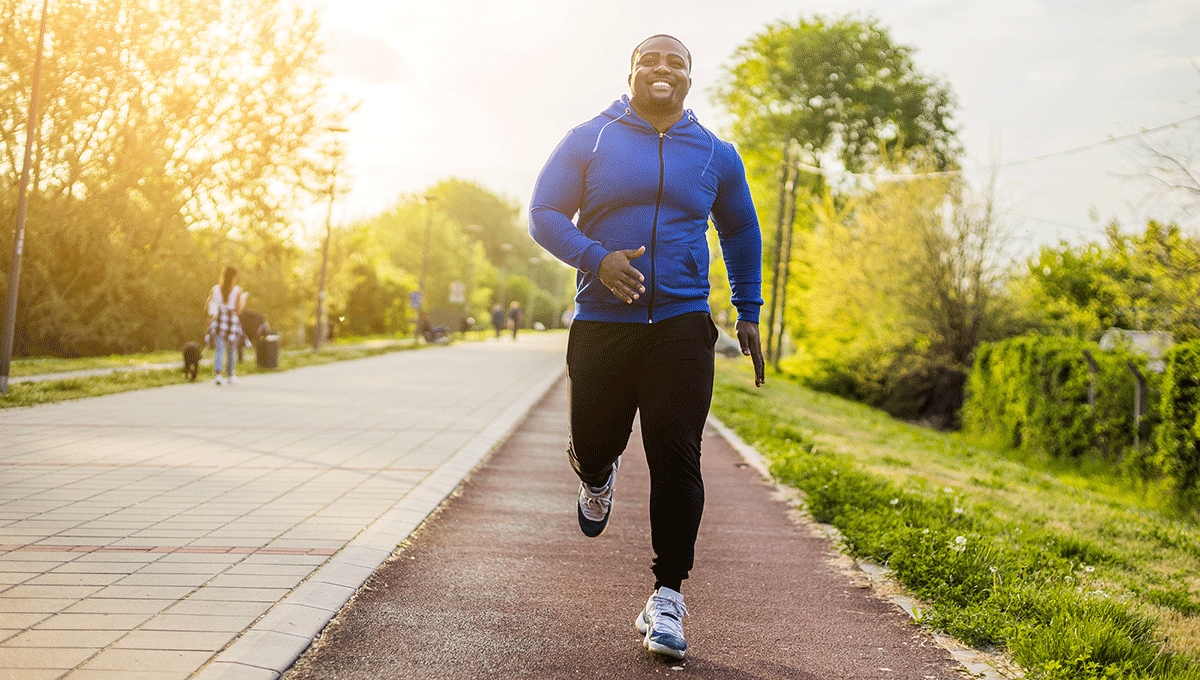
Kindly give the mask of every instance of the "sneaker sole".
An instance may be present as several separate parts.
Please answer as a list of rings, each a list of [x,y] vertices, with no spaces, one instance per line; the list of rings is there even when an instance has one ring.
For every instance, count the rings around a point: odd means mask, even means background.
[[[607,528],[608,522],[611,517],[611,506],[608,514],[605,519],[599,522],[594,522],[586,518],[583,514],[577,503],[577,517],[580,528],[584,535],[591,538],[596,538],[604,534]]]
[[[645,616],[645,611],[639,612],[639,614],[635,620],[635,627],[640,635],[645,636],[649,629],[649,624]]]
[[[656,643],[650,640],[648,634],[643,641],[644,648],[651,652],[680,660],[684,659],[685,655],[685,650],[679,650]]]

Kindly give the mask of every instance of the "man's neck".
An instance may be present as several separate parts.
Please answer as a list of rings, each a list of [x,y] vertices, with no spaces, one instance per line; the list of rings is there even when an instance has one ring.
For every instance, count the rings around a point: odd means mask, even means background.
[[[683,108],[662,110],[657,107],[645,107],[636,99],[630,99],[631,107],[639,116],[649,123],[660,133],[664,133],[685,116]]]

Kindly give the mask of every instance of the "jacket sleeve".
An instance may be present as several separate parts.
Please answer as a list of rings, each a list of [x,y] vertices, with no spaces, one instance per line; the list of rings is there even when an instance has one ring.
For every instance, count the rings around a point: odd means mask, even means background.
[[[742,160],[730,144],[727,148],[727,161],[722,169],[712,216],[719,237],[732,291],[732,302],[738,311],[738,319],[758,324],[762,301],[761,296],[762,272],[762,239],[756,212],[751,197]]]
[[[588,150],[581,145],[579,129],[569,133],[553,152],[538,177],[531,200],[529,231],[534,240],[557,258],[581,271],[595,273],[608,252],[601,244],[582,233],[571,219],[580,211],[589,156]]]

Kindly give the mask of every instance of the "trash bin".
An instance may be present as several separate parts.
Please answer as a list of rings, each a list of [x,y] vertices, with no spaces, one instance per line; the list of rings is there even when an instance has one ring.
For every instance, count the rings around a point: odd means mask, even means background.
[[[255,345],[256,360],[258,368],[271,369],[276,369],[279,365],[279,358],[281,342],[281,336],[277,333],[272,332],[265,334],[259,336],[258,341]]]

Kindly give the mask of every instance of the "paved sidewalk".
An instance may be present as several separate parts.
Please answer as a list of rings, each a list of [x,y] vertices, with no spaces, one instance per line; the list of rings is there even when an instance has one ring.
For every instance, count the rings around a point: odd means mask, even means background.
[[[683,620],[689,646],[687,660],[681,663],[646,653],[633,624],[651,589],[647,465],[636,430],[617,477],[613,514],[607,533],[593,540],[579,532],[573,501],[579,484],[566,462],[566,389],[561,382],[433,520],[366,583],[284,680],[552,678],[636,678],[671,676],[734,680],[798,679],[803,680],[953,680],[963,674],[946,651],[897,607],[877,597],[830,564],[835,551],[824,536],[789,519],[787,506],[773,497],[774,490],[711,428],[706,431],[703,460],[707,504],[699,535],[696,566],[683,588],[691,615]]]
[[[518,341],[470,343],[243,378],[234,386],[188,384],[0,413],[0,679],[187,678],[203,667],[202,677],[275,678],[308,644],[310,639],[392,551],[516,423],[562,372],[565,334],[526,334]]]

